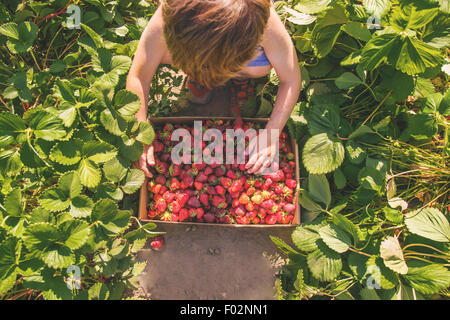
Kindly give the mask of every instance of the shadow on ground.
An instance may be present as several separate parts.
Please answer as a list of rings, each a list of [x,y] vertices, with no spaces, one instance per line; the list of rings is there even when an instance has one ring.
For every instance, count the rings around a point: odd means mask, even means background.
[[[166,224],[158,226],[157,230],[168,232],[165,236],[166,243],[162,250],[158,252],[147,248],[138,253],[139,260],[148,262],[144,271],[139,277],[141,286],[151,299],[175,299],[179,300],[198,299],[274,299],[275,289],[274,290],[275,275],[278,269],[284,262],[283,258],[268,236],[272,235],[279,237],[289,243],[292,227],[280,227],[258,228],[219,226],[199,226],[193,230],[188,230],[185,225],[171,225]],[[228,89],[226,87],[215,90],[212,102],[204,106],[193,106],[182,110],[175,115],[194,115],[215,117],[220,116],[232,116],[229,106]]]

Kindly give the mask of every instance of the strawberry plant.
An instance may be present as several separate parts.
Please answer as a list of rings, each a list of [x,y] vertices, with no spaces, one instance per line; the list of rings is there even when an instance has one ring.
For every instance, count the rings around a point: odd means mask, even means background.
[[[82,13],[81,30],[65,28],[67,16],[64,11],[72,1],[9,1],[1,7],[0,18],[0,103],[0,298],[89,299],[121,299],[129,289],[137,286],[136,276],[144,269],[145,263],[135,263],[134,254],[144,246],[146,239],[161,233],[153,231],[155,224],[141,225],[133,216],[135,194],[144,181],[144,173],[131,167],[131,163],[139,158],[145,144],[153,143],[154,130],[149,123],[138,124],[134,116],[140,105],[138,97],[125,89],[124,78],[131,64],[131,58],[148,15],[154,12],[155,4],[143,1],[137,4],[132,1],[89,1],[79,4]]]
[[[278,13],[283,17],[295,43],[302,72],[304,90],[288,124],[290,132],[298,139],[302,161],[302,179],[300,197],[303,224],[292,233],[293,248],[274,236],[272,241],[288,256],[288,263],[279,275],[278,290],[280,299],[308,299],[321,296],[333,299],[419,299],[448,296],[450,281],[448,262],[450,258],[448,210],[449,191],[448,98],[448,6],[438,1],[297,1],[277,3]],[[271,77],[265,90],[272,93],[276,85],[277,78]]]

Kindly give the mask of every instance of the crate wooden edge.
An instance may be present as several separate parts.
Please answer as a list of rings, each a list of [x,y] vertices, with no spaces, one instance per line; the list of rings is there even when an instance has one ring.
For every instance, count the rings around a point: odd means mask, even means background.
[[[259,228],[263,227],[266,228],[281,227],[285,228],[298,226],[301,222],[301,216],[299,200],[300,179],[299,162],[299,154],[298,145],[295,138],[291,137],[291,144],[294,150],[295,160],[295,178],[297,183],[297,187],[295,194],[296,213],[293,222],[290,224],[277,224],[273,225],[261,224],[248,224],[250,225],[234,224],[206,223],[198,222],[175,222],[156,220],[151,220],[147,218],[147,213],[148,193],[147,188],[148,178],[146,177],[140,190],[139,203],[139,220],[146,222],[153,222],[157,224],[169,224],[205,226],[219,226],[236,227]],[[234,120],[234,117],[217,117],[187,116],[181,117],[166,117],[152,118],[150,122],[159,124],[162,123],[179,123],[197,120],[207,120],[211,119],[220,120]],[[270,118],[242,118],[243,121],[263,122],[267,122]]]

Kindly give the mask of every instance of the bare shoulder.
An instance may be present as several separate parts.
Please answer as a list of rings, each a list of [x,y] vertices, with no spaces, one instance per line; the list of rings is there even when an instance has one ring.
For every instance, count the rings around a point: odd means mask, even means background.
[[[161,7],[159,7],[155,12],[149,21],[146,27],[142,36],[142,38],[146,38],[151,37],[152,41],[158,39],[163,40],[164,36],[163,35],[163,21]]]
[[[284,25],[279,16],[273,7],[270,8],[270,14],[265,31],[264,32],[262,40],[262,46],[265,47],[268,45],[276,43],[282,43],[282,42],[286,43],[286,41],[292,41]]]

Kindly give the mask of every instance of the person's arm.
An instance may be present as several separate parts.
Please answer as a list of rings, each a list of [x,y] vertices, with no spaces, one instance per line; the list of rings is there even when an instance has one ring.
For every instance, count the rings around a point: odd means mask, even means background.
[[[270,137],[270,129],[278,129],[280,134],[286,124],[298,99],[301,88],[301,75],[296,51],[291,38],[275,10],[271,7],[271,13],[263,39],[263,45],[266,55],[274,69],[280,82],[275,103],[270,120],[268,122],[266,127]],[[249,173],[260,173],[263,169],[268,167],[272,162],[260,151],[249,160],[247,166]],[[274,149],[269,152],[273,153]]]
[[[148,121],[147,117],[148,109],[149,92],[152,79],[163,57],[165,45],[162,33],[162,20],[159,8],[146,27],[141,37],[127,78],[126,89],[133,92],[139,96],[142,105],[136,115],[138,122],[144,121]],[[153,146],[144,146],[144,151],[139,161],[133,165],[144,171],[146,177],[153,177],[147,165],[154,165]]]

